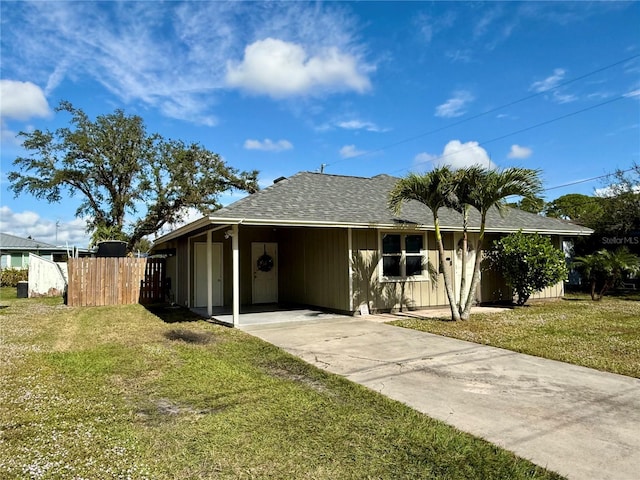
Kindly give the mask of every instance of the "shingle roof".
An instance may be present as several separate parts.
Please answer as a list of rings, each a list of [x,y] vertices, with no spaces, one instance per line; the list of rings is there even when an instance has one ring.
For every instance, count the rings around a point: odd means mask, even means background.
[[[292,222],[354,225],[391,226],[401,223],[412,223],[428,228],[433,226],[433,216],[427,207],[415,201],[405,203],[399,217],[394,216],[387,206],[388,194],[398,178],[387,175],[380,175],[370,178],[301,172],[242,199],[213,213],[209,218],[217,220],[227,219],[232,220],[242,219],[244,223]],[[515,209],[509,209],[503,217],[497,210],[489,212],[486,230],[506,232],[519,230],[569,234],[590,234],[590,229],[558,219],[545,217]],[[461,215],[453,209],[442,209],[438,212],[442,229],[461,229],[462,222]],[[475,229],[479,228],[480,216],[473,209],[470,213],[470,228]]]
[[[28,238],[24,238],[4,233],[0,233],[0,248],[4,250],[23,250],[54,249],[60,248],[53,245]]]

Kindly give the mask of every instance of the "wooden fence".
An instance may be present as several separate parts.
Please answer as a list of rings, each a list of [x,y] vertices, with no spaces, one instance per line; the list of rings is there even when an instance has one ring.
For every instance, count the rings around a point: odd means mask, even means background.
[[[86,258],[68,259],[68,277],[67,300],[68,306],[93,306],[116,305],[143,303],[154,303],[163,301],[165,297],[165,264],[163,259],[126,258]]]

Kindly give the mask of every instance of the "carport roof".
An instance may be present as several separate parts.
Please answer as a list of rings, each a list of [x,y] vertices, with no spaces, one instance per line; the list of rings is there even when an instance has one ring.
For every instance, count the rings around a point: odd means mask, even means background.
[[[383,174],[369,178],[305,172],[301,172],[289,178],[281,179],[265,189],[245,197],[203,218],[176,230],[158,239],[156,243],[172,239],[207,225],[223,225],[227,224],[262,225],[320,226],[366,228],[370,227],[393,228],[410,225],[416,228],[430,230],[434,229],[432,212],[425,206],[414,200],[404,204],[400,216],[394,216],[387,206],[388,194],[398,178]],[[503,217],[495,210],[490,212],[487,219],[487,232],[513,232],[521,229],[526,232],[533,232],[568,235],[589,235],[593,230],[563,220],[545,217],[515,209],[509,209]],[[461,215],[453,209],[444,208],[438,211],[442,230],[461,230],[462,220]],[[480,215],[472,209],[469,224],[472,231],[479,229]]]

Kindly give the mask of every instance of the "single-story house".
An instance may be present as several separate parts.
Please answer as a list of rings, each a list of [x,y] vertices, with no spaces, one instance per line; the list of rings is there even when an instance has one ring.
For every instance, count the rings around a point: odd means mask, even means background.
[[[167,266],[175,303],[192,308],[205,308],[209,315],[224,309],[233,313],[233,322],[237,325],[241,308],[258,304],[295,304],[351,314],[360,312],[423,308],[448,305],[441,274],[435,283],[428,274],[428,262],[440,269],[432,216],[428,208],[415,201],[405,204],[399,216],[394,216],[387,206],[388,193],[398,179],[388,175],[379,175],[369,178],[302,172],[288,178],[279,178],[270,186],[158,238],[151,253],[168,255]],[[503,235],[520,230],[548,235],[560,249],[565,238],[591,234],[590,229],[560,220],[511,209],[502,217],[496,210],[488,216],[486,245]],[[441,209],[439,213],[445,246],[446,264],[460,289],[462,216],[452,209]],[[480,284],[475,294],[476,302],[490,302],[512,298],[503,279],[489,271],[483,272]],[[563,296],[563,283],[540,292],[538,298]],[[472,211],[470,219],[471,240],[477,239],[479,216]]]
[[[0,267],[21,269],[28,268],[29,264],[29,254],[35,254],[47,260],[57,262],[66,261],[68,257],[69,249],[65,247],[56,246],[29,238],[24,238],[5,233],[0,233]]]

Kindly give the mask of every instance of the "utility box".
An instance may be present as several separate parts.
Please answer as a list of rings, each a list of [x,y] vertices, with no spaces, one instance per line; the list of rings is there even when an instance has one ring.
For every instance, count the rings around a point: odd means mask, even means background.
[[[19,281],[17,284],[17,298],[28,298],[29,288],[29,282],[27,281]]]
[[[123,241],[111,240],[98,243],[98,249],[95,257],[126,257],[126,251],[127,243]]]

